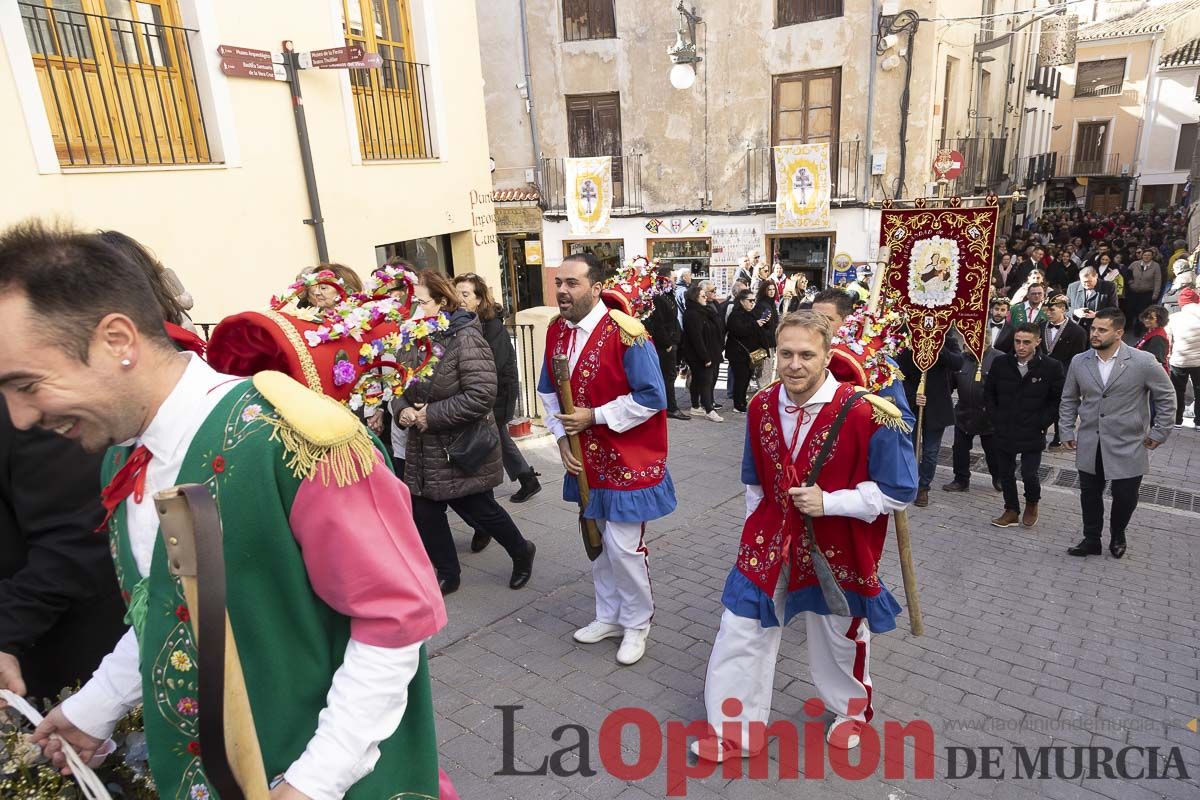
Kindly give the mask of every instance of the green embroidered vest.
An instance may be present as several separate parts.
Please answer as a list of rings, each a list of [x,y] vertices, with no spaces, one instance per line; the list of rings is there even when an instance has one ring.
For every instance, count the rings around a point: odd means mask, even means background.
[[[232,388],[203,423],[192,443],[175,482],[204,484],[216,499],[223,523],[228,606],[268,777],[280,775],[301,755],[316,730],[319,715],[349,639],[350,621],[325,604],[312,590],[300,549],[290,529],[289,513],[301,482],[287,466],[288,454],[272,433],[279,418],[273,406],[247,381]],[[162,799],[215,800],[199,759],[196,654],[181,585],[167,570],[164,544],[156,537],[150,572],[141,588],[128,536],[124,503],[109,522],[110,545],[125,602],[137,595],[144,598],[144,621],[138,620],[145,720],[151,770]],[[427,657],[422,647],[419,668],[409,687],[407,709],[396,733],[382,744],[375,768],[346,793],[347,800],[437,800],[439,795],[436,744]],[[103,480],[107,483],[128,457],[131,448],[113,448],[105,460]]]

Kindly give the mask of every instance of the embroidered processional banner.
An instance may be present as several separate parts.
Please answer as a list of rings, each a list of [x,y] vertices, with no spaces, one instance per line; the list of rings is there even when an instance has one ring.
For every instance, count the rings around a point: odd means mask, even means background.
[[[880,243],[889,253],[882,284],[884,306],[906,314],[910,328],[914,363],[923,372],[929,370],[938,359],[951,324],[959,330],[969,351],[973,352],[981,364],[986,345],[985,334],[990,279],[999,206],[989,205],[975,208],[945,208],[883,209],[882,214]]]
[[[566,212],[571,235],[583,235],[608,233],[613,199],[612,162],[611,156],[586,158],[566,158],[565,163]]]
[[[776,227],[781,230],[816,228],[828,228],[830,224],[830,176],[828,143],[821,144],[783,145],[774,147],[776,178]]]

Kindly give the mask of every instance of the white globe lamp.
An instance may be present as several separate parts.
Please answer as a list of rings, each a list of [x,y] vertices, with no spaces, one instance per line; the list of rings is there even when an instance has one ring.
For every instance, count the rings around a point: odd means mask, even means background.
[[[670,83],[675,89],[684,90],[690,89],[694,84],[696,79],[696,72],[692,63],[680,63],[672,66],[669,76]]]

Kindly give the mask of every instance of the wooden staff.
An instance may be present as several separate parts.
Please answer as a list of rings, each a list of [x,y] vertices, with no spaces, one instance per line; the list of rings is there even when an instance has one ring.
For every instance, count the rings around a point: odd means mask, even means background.
[[[154,499],[160,520],[160,530],[166,546],[169,572],[181,581],[197,651],[199,680],[205,681],[205,654],[201,648],[201,601],[198,577],[201,556],[197,548],[221,548],[219,518],[216,514],[215,502],[205,487],[196,484],[173,487],[156,494]],[[225,759],[212,766],[212,758],[205,758],[209,748],[205,743],[201,759],[210,780],[217,785],[223,767],[227,766],[244,800],[269,800],[268,781],[236,644],[226,611],[224,629],[223,712],[222,716]],[[218,787],[223,800],[237,800],[236,791]],[[204,696],[202,683],[200,715],[205,714],[205,704],[212,704],[215,700]],[[214,537],[218,540],[198,542],[198,537]],[[224,596],[222,574],[220,598],[223,606]],[[204,529],[197,534],[198,519]]]
[[[590,561],[595,561],[603,551],[602,536],[597,521],[583,516],[588,504],[589,494],[586,472],[582,468],[577,478],[580,501],[580,510],[579,523],[585,549]],[[570,382],[570,369],[568,356],[560,354],[553,356],[551,363],[556,389],[563,413],[572,414],[575,410]],[[582,448],[577,434],[567,434],[571,453],[582,466],[583,462]]]
[[[910,533],[906,508],[894,512],[895,528],[907,608],[909,612],[910,630],[914,636],[922,636],[924,632],[923,618],[913,560]],[[884,261],[879,266],[873,278],[869,311],[873,314],[878,314],[883,278],[888,261]],[[921,425],[923,421],[923,407],[918,407],[917,434],[917,446],[916,453],[919,459],[921,441]],[[923,372],[918,388],[918,395],[923,397],[925,388],[925,375]]]

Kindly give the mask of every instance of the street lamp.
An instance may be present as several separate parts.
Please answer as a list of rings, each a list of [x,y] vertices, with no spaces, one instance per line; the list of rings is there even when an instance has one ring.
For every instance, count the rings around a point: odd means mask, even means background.
[[[683,0],[680,0],[677,9],[680,15],[679,27],[675,44],[668,49],[667,53],[673,65],[669,77],[671,83],[676,89],[685,90],[692,87],[696,78],[695,65],[703,59],[697,55],[696,40],[696,25],[703,20],[695,12],[695,7],[690,11],[686,9]]]

